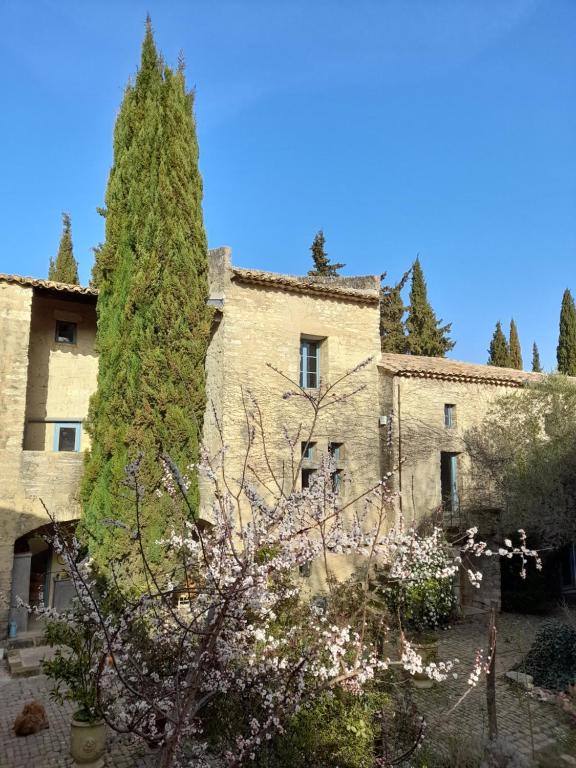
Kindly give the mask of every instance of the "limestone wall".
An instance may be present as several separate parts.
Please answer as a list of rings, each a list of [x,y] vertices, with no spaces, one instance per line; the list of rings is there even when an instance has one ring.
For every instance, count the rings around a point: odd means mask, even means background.
[[[383,372],[381,388],[384,409],[393,413],[393,441],[388,456],[389,463],[401,466],[396,481],[402,488],[402,510],[405,520],[419,519],[437,513],[441,506],[441,451],[459,454],[457,461],[458,493],[462,515],[472,514],[476,511],[497,507],[500,503],[485,477],[479,482],[467,453],[466,432],[479,425],[496,399],[515,391],[512,387],[475,383],[440,380],[430,378],[393,376]],[[455,406],[453,428],[446,427],[444,421],[444,407],[447,403]],[[457,524],[458,520],[445,519],[447,523]]]
[[[315,426],[316,458],[332,442],[342,443],[343,492],[350,498],[379,480],[380,474],[380,436],[376,356],[380,346],[378,305],[352,301],[337,297],[290,291],[271,285],[257,285],[234,280],[229,276],[219,283],[224,299],[223,313],[210,350],[208,368],[209,392],[220,392],[215,402],[215,411],[220,422],[226,446],[226,475],[233,488],[241,476],[248,439],[247,414],[257,419],[256,435],[248,465],[257,468],[258,479],[249,469],[251,479],[273,489],[278,484],[288,493],[294,479],[296,487],[300,487],[300,475],[293,477],[292,455],[285,434],[293,438],[295,463],[300,459],[301,442],[306,441],[312,426],[313,411],[304,399],[296,396],[283,399],[283,394],[296,388],[287,380],[299,381],[300,341],[302,335],[321,339],[320,357],[321,379],[326,382],[334,382],[367,357],[375,357],[364,370],[351,376],[334,392],[342,394],[359,389],[350,399],[324,411]],[[218,450],[220,442],[214,426],[215,416],[207,413],[205,425],[206,439],[212,453]],[[218,370],[221,378],[219,387],[213,389],[209,383],[218,379]],[[260,419],[268,451],[264,456]]]
[[[56,519],[63,521],[80,517],[77,496],[83,461],[82,453],[53,452],[52,433],[53,423],[48,419],[80,421],[86,417],[89,397],[96,384],[97,359],[94,352],[95,313],[93,304],[50,298],[25,285],[0,283],[0,610],[0,638],[5,634],[8,617],[12,575],[14,541],[50,521],[42,502]],[[58,318],[78,323],[77,344],[64,347],[55,342],[55,323]]]
[[[96,313],[93,305],[71,302],[44,296],[35,295],[32,304],[32,320],[30,334],[29,357],[30,364],[27,386],[25,450],[53,450],[54,421],[81,421],[87,417],[90,396],[96,387],[98,360],[94,349],[96,332]],[[75,344],[60,343],[55,340],[55,329],[57,320],[69,321],[77,324]],[[81,437],[80,450],[90,447],[88,435],[83,431]]]

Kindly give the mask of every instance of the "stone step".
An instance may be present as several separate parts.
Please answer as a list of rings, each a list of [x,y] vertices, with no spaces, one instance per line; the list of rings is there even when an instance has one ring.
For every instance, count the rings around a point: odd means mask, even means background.
[[[7,658],[8,669],[11,676],[16,677],[30,677],[42,673],[41,664],[42,660],[54,658],[55,649],[48,646],[37,646],[9,650]]]

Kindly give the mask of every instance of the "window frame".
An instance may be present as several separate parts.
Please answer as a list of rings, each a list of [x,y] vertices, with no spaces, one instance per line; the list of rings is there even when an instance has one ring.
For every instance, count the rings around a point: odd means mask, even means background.
[[[55,325],[54,340],[56,344],[77,345],[78,324],[73,321],[63,320],[57,319]],[[61,324],[65,324],[72,327],[73,330],[72,339],[71,341],[59,336],[59,328]]]
[[[328,444],[328,451],[329,455],[333,458],[337,465],[340,465],[344,460],[345,455],[345,451],[344,442],[340,441],[330,441]]]
[[[315,457],[317,443],[314,441],[301,441],[301,458],[303,463],[307,464],[314,461]]]
[[[444,403],[444,425],[446,429],[454,429],[456,425],[456,405],[451,403]]]
[[[310,481],[313,476],[318,472],[318,469],[314,467],[302,467],[301,472],[301,491],[310,487]],[[304,478],[306,475],[307,481],[304,485]]]
[[[299,382],[302,389],[318,389],[320,386],[321,354],[322,338],[300,335],[300,367]],[[313,358],[316,362],[315,371],[310,371],[307,364],[308,360]],[[309,350],[310,347],[314,347],[316,352],[314,356],[308,354],[304,355],[304,349]],[[311,385],[310,382],[312,376],[315,376],[315,384]]]
[[[69,453],[80,452],[81,446],[81,422],[71,421],[63,421],[53,423],[53,448],[54,452],[63,453]],[[71,428],[75,428],[75,446],[73,450],[69,451],[62,450],[59,448],[60,438],[60,431],[64,428]]]

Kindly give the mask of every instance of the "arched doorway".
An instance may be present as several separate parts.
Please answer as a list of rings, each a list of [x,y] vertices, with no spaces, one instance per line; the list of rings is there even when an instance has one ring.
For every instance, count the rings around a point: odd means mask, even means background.
[[[54,524],[48,523],[22,535],[14,542],[14,553],[12,587],[12,595],[10,620],[15,621],[17,634],[25,632],[42,631],[42,622],[33,614],[29,614],[26,608],[20,607],[21,601],[33,607],[49,607],[62,610],[68,607],[74,595],[74,587],[64,567],[64,561],[53,548],[51,541],[55,531]],[[78,521],[69,521],[58,525],[61,534],[72,533]]]

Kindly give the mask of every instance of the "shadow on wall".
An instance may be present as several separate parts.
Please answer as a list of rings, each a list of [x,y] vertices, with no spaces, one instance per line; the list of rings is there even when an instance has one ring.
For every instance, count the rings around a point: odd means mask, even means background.
[[[73,401],[78,397],[72,390],[79,385],[76,360],[63,364],[61,356],[76,358],[94,357],[92,320],[89,307],[38,294],[35,290],[32,302],[30,339],[28,354],[28,370],[26,400],[26,421],[24,434],[23,449],[37,451],[52,450],[52,428],[51,421],[73,419],[83,416],[81,412],[68,413],[69,401]],[[69,341],[57,338],[57,326],[60,322],[72,329]],[[54,413],[54,400],[59,404]],[[85,410],[75,406],[75,411]]]

